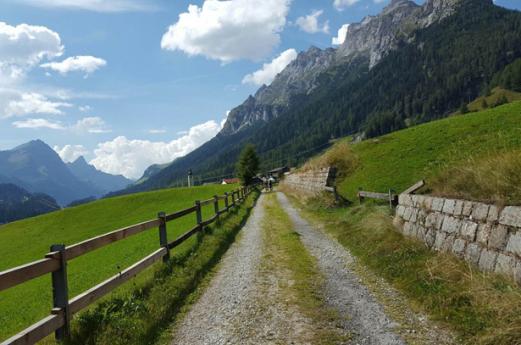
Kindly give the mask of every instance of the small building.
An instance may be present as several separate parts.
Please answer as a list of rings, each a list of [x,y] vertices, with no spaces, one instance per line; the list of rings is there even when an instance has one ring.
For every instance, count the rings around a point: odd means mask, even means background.
[[[240,179],[238,178],[231,178],[229,179],[223,179],[221,184],[223,185],[234,184],[238,184],[240,183]]]

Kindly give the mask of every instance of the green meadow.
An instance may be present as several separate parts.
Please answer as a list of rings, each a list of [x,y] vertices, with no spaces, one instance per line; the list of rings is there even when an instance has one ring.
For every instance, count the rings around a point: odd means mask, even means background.
[[[155,218],[159,211],[174,212],[194,205],[194,201],[208,199],[217,194],[222,195],[238,186],[209,185],[200,187],[162,190],[100,200],[89,204],[63,210],[49,214],[12,223],[0,227],[0,271],[43,258],[52,244],[71,244],[130,225]],[[153,229],[107,246],[70,261],[68,265],[69,293],[70,298],[99,283],[134,263],[159,247],[158,230]],[[0,292],[0,340],[4,340],[49,314],[52,304],[50,274],[13,288]],[[179,219],[168,223],[168,239],[172,240],[195,225],[195,214],[191,214]],[[195,236],[174,250],[178,253],[187,252],[193,247],[196,241]],[[207,219],[214,214],[213,204],[203,207],[203,219]],[[224,207],[224,202],[220,200],[220,208]]]

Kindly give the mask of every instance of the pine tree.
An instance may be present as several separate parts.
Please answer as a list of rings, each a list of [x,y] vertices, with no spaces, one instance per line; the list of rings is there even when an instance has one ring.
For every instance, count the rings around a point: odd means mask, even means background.
[[[256,175],[259,169],[259,159],[256,153],[254,145],[248,143],[241,152],[237,165],[236,169],[239,177],[243,185],[250,185],[253,179]]]

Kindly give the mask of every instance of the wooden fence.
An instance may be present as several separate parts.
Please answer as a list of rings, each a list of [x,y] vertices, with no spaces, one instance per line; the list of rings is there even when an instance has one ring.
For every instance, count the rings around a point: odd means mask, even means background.
[[[389,202],[390,209],[398,204],[398,196],[394,190],[389,189],[388,193],[383,193],[363,191],[360,187],[357,194],[361,204],[366,198],[369,199],[384,200]],[[425,186],[425,180],[421,180],[415,184],[407,189],[401,194],[412,194]]]
[[[60,342],[69,336],[71,318],[75,314],[93,303],[159,260],[168,261],[171,250],[218,219],[220,214],[224,213],[244,201],[252,191],[254,187],[243,187],[228,193],[203,201],[196,201],[194,206],[171,214],[159,213],[158,218],[130,226],[86,240],[82,242],[68,246],[62,244],[52,245],[50,251],[44,259],[32,262],[0,273],[0,291],[13,287],[48,273],[52,273],[53,307],[50,315],[3,342],[0,345],[17,344],[33,344],[55,332],[56,339]],[[75,258],[102,247],[153,228],[158,228],[160,248],[121,272],[75,297],[70,300],[68,296],[67,262]],[[196,212],[197,225],[173,241],[168,243],[167,234],[167,222]],[[214,214],[210,219],[203,221],[202,216],[202,206],[214,204]],[[224,208],[219,209],[219,200],[224,200]]]

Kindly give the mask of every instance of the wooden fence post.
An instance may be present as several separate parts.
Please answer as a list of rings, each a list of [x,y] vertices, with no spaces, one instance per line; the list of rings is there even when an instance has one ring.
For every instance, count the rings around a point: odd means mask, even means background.
[[[196,220],[198,225],[200,225],[202,222],[202,214],[201,205],[199,200],[195,201],[196,208]]]
[[[52,272],[53,307],[52,314],[58,314],[63,313],[64,319],[64,325],[55,331],[55,336],[57,341],[61,342],[67,339],[70,335],[70,321],[71,317],[69,309],[68,285],[67,272],[67,262],[65,254],[66,245],[61,244],[57,245],[53,245],[49,248],[51,252],[59,252],[60,268],[59,270]]]
[[[232,206],[236,207],[235,206],[236,204],[235,201],[235,195],[236,191],[232,191]]]
[[[361,192],[363,188],[361,187],[359,187],[359,194],[358,192],[359,200],[360,204],[362,204],[364,198],[363,197],[360,192]]]
[[[215,214],[218,218],[219,214],[219,208],[218,201],[219,199],[217,195],[215,195],[214,198],[214,208]]]
[[[167,254],[163,257],[163,262],[166,263],[170,258],[170,251],[168,246],[167,231],[166,220],[166,216],[165,212],[158,212],[158,217],[160,221],[159,228],[159,234],[160,246],[165,248],[167,250]]]
[[[228,207],[229,202],[228,204],[229,201],[228,199],[229,197],[228,192],[225,192],[225,200],[224,198],[225,204],[225,208],[228,212],[229,205]]]

